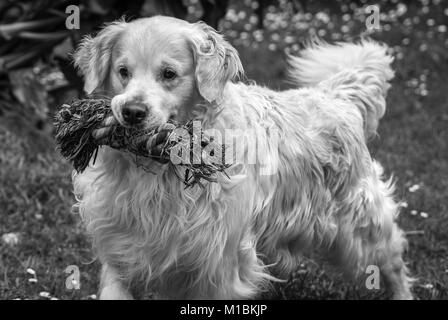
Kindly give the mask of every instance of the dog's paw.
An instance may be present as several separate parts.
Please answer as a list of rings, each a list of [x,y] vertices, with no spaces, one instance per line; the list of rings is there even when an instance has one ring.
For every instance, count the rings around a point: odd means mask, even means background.
[[[123,289],[121,285],[117,285],[113,284],[105,287],[101,290],[101,292],[99,296],[100,300],[133,300],[132,296],[127,290]]]

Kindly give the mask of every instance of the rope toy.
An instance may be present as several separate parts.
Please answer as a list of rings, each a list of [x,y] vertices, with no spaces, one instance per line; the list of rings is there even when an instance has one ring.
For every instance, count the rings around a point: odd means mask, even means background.
[[[161,163],[167,163],[171,162],[170,154],[175,146],[179,147],[179,143],[188,144],[184,150],[190,150],[190,159],[193,159],[193,143],[201,140],[201,150],[210,143],[214,140],[205,136],[201,129],[201,136],[195,136],[193,130],[193,120],[183,125],[171,123],[164,124],[154,129],[147,129],[129,128],[121,126],[114,117],[111,110],[110,99],[88,99],[75,100],[68,104],[63,104],[56,114],[54,123],[56,131],[56,139],[57,147],[63,157],[72,162],[76,172],[83,172],[89,164],[91,158],[95,155],[94,162],[99,147],[103,145],[144,157],[148,157]],[[217,173],[222,172],[228,177],[224,170],[230,166],[223,163],[225,146],[221,146],[223,155],[220,163],[214,163],[201,151],[201,160],[199,164],[195,164],[191,161],[175,165],[171,163],[176,174],[188,188],[197,184],[204,188],[202,181],[217,182]],[[185,129],[192,138],[187,141],[173,133],[176,128]],[[186,167],[184,177],[180,177],[176,166],[182,166]]]

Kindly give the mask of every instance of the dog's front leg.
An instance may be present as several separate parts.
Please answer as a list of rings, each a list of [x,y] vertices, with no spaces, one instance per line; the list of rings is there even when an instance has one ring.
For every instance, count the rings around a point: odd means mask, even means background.
[[[102,267],[101,275],[100,292],[100,300],[132,300],[133,298],[132,296],[126,288],[124,288],[122,282],[121,282],[117,273],[114,269],[105,263]]]

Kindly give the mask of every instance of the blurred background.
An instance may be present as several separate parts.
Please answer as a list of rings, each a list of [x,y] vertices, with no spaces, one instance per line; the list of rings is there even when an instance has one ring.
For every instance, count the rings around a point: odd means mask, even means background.
[[[62,103],[82,95],[82,80],[73,68],[70,55],[83,35],[97,32],[102,24],[125,16],[127,20],[160,14],[173,16],[193,22],[202,20],[220,31],[239,51],[248,78],[274,89],[286,89],[291,87],[285,79],[285,54],[295,54],[311,39],[318,37],[330,42],[353,41],[368,36],[388,44],[395,58],[394,67],[396,74],[388,99],[388,109],[379,129],[379,137],[370,144],[372,155],[382,162],[389,175],[393,174],[397,184],[397,198],[403,202],[399,223],[406,230],[410,244],[407,256],[409,267],[418,279],[413,290],[419,299],[448,299],[448,29],[448,1],[435,0],[403,1],[396,0],[382,1],[361,0],[355,1],[270,0],[249,1],[225,0],[131,0],[123,1],[87,0],[83,1],[1,0],[0,8],[0,299],[96,299],[99,265],[94,259],[78,216],[69,212],[74,201],[70,179],[71,166],[55,152],[52,121],[54,113]],[[277,284],[261,298],[280,299],[382,299],[386,297],[384,290],[367,290],[363,284],[346,282],[325,267],[304,260],[286,284]],[[367,31],[365,7],[374,4],[380,9],[380,29]],[[76,265],[80,271],[80,288],[71,290],[66,287],[66,267]],[[66,19],[73,12],[65,13],[68,5],[77,5],[80,13],[79,29],[66,29]]]

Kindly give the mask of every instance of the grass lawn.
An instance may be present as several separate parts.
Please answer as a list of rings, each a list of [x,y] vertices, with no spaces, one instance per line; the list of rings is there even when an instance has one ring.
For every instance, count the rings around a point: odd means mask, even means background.
[[[400,3],[381,7],[381,12],[386,14],[381,21],[382,31],[373,32],[372,37],[385,42],[392,48],[396,58],[394,65],[396,73],[388,98],[388,109],[380,124],[378,138],[371,142],[372,155],[381,161],[388,175],[394,174],[397,187],[397,198],[406,203],[399,217],[399,224],[408,232],[409,250],[406,256],[410,269],[417,280],[413,290],[418,299],[448,299],[448,49],[448,34],[443,24],[448,24],[448,5],[434,1],[435,5],[418,4],[404,9]],[[71,167],[54,151],[32,154],[24,140],[0,128],[0,237],[11,232],[18,236],[18,245],[11,245],[0,240],[0,299],[33,299],[54,297],[60,299],[91,299],[98,286],[99,263],[95,261],[78,216],[69,212],[74,199],[70,181]],[[328,40],[356,40],[363,29],[363,19],[352,7],[328,9],[309,7],[309,14],[292,15],[280,9],[270,8],[266,18],[265,31],[254,31],[251,5],[240,4],[232,6],[224,25],[226,37],[238,48],[249,78],[273,88],[288,88],[285,78],[285,50],[294,54],[311,34],[316,34]],[[370,291],[364,288],[362,279],[358,284],[344,280],[331,269],[311,261],[304,261],[286,284],[275,284],[272,291],[265,293],[262,297],[280,299],[338,299],[367,298],[382,299],[387,297],[384,290]],[[80,273],[80,290],[66,290],[66,268],[71,265],[79,266]]]

